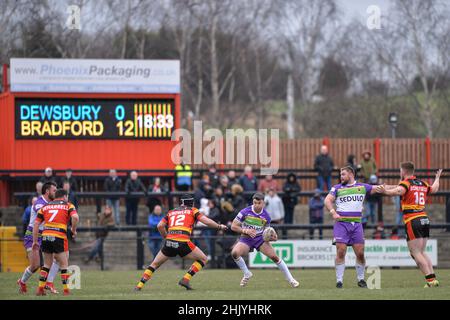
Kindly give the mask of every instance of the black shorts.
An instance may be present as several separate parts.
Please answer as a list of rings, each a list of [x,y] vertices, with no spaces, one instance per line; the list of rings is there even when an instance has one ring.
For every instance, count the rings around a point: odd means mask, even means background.
[[[405,229],[407,237],[407,241],[410,241],[419,238],[429,238],[430,222],[428,218],[429,217],[419,217],[412,220],[411,220],[405,224]]]
[[[41,248],[42,252],[47,253],[60,253],[64,252],[69,250],[68,249],[67,240],[61,238],[49,236],[43,236],[42,239],[42,243]]]
[[[161,251],[165,256],[170,257],[174,257],[178,255],[181,257],[183,257],[187,255],[193,251],[196,247],[191,241],[187,242],[182,242],[170,240],[166,240],[161,250]]]

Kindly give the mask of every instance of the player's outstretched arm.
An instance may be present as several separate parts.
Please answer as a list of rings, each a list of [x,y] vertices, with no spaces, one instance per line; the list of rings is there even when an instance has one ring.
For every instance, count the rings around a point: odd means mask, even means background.
[[[328,194],[325,199],[324,202],[325,206],[332,216],[334,220],[339,219],[340,217],[340,216],[336,211],[334,207],[335,198],[333,195],[329,194]]]
[[[220,224],[211,219],[206,216],[202,215],[199,219],[199,221],[211,228],[219,230],[227,230],[228,228],[227,226]]]
[[[439,169],[436,174],[436,176],[434,181],[431,187],[431,193],[435,193],[438,192],[439,188],[439,183],[440,177],[442,173],[443,169]]]
[[[167,235],[167,230],[166,228],[167,224],[165,220],[166,219],[163,219],[158,223],[157,228],[162,237],[165,239]]]
[[[392,187],[390,186],[381,185],[379,186],[381,191],[380,193],[382,193],[388,196],[402,196],[405,194],[406,190],[405,188],[399,185],[394,187],[395,188],[386,188],[388,187]]]

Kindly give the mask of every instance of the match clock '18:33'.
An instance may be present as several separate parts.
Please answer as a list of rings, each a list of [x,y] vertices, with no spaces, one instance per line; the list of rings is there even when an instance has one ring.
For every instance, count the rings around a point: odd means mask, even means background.
[[[170,137],[174,126],[173,103],[135,103],[133,107],[133,119],[125,120],[125,107],[122,105],[117,105],[115,111],[117,123],[116,124],[119,136],[146,138],[163,138]]]

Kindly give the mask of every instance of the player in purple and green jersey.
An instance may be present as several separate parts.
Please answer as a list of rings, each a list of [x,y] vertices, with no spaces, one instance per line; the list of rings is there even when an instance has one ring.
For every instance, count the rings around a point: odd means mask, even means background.
[[[264,199],[264,195],[258,192],[252,196],[253,201],[253,205],[241,210],[233,221],[231,228],[234,232],[241,234],[239,241],[233,248],[232,252],[232,256],[239,268],[243,271],[244,275],[241,281],[240,285],[245,286],[253,275],[249,270],[242,256],[247,254],[255,249],[259,251],[271,259],[283,273],[286,279],[293,288],[298,287],[299,283],[292,276],[285,262],[277,256],[269,241],[277,241],[277,236],[265,242],[263,238],[264,229],[270,226],[271,219],[269,214],[264,208],[265,204]]]
[[[30,265],[26,268],[21,277],[21,278],[16,281],[19,287],[19,292],[23,294],[27,293],[27,288],[26,284],[30,277],[41,267],[42,259],[40,250],[32,250],[33,239],[32,234],[35,220],[37,216],[37,212],[49,202],[53,200],[57,186],[55,182],[47,182],[42,187],[42,194],[32,207],[29,224],[26,231],[23,241],[24,241],[24,245]],[[58,293],[53,285],[53,279],[59,270],[59,266],[55,261],[50,270],[47,280],[46,289],[51,291],[53,293]],[[40,235],[44,226],[42,224],[39,229],[39,234]],[[42,239],[39,236],[39,246]]]
[[[355,266],[357,273],[358,286],[363,288],[367,287],[364,277],[365,266],[364,247],[364,232],[361,221],[364,200],[367,194],[379,193],[382,191],[380,187],[356,182],[354,169],[349,166],[341,169],[340,174],[341,183],[332,187],[325,200],[325,205],[332,215],[335,222],[333,230],[334,238],[337,253],[335,262],[337,283],[336,288],[343,288],[343,279],[345,268],[345,257],[347,250],[347,246],[352,246],[356,256],[356,262]]]

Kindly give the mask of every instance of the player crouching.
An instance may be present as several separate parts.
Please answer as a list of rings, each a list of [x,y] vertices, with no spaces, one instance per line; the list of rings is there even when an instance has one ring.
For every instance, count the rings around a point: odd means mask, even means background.
[[[244,275],[240,283],[242,287],[246,286],[249,280],[253,275],[249,270],[242,256],[247,254],[255,249],[259,251],[271,259],[283,273],[286,279],[289,283],[294,288],[299,286],[299,282],[294,279],[289,270],[285,262],[277,256],[269,241],[276,241],[277,237],[276,232],[271,232],[271,237],[264,240],[264,230],[270,227],[271,218],[269,214],[264,208],[265,205],[263,193],[257,193],[252,196],[253,201],[253,205],[241,210],[233,221],[231,228],[234,232],[241,234],[239,241],[234,247],[231,254],[238,267],[243,271]]]
[[[64,290],[64,295],[69,295],[69,291],[67,283],[69,276],[67,271],[68,265],[68,251],[67,226],[70,219],[72,224],[71,230],[74,237],[76,234],[76,227],[79,221],[79,217],[75,209],[74,205],[68,202],[68,194],[66,190],[62,189],[58,189],[55,193],[55,199],[40,209],[34,223],[33,234],[33,243],[32,250],[39,251],[38,236],[39,225],[43,222],[44,226],[42,233],[42,250],[44,258],[44,265],[41,269],[37,294],[39,296],[46,295],[44,289],[46,285],[48,274],[54,259],[59,265],[61,274],[61,278]]]
[[[164,245],[151,264],[146,269],[141,279],[135,288],[135,291],[140,291],[146,282],[151,279],[154,272],[164,263],[170,258],[178,255],[182,258],[187,258],[194,261],[191,267],[179,282],[178,284],[188,290],[192,290],[190,283],[191,278],[204,267],[208,260],[206,255],[189,240],[195,223],[199,221],[209,227],[219,230],[228,230],[225,225],[219,224],[200,213],[198,209],[192,206],[194,199],[188,194],[181,197],[180,201],[181,203],[180,207],[170,210],[166,216],[160,222],[157,227],[162,236],[165,240]]]

